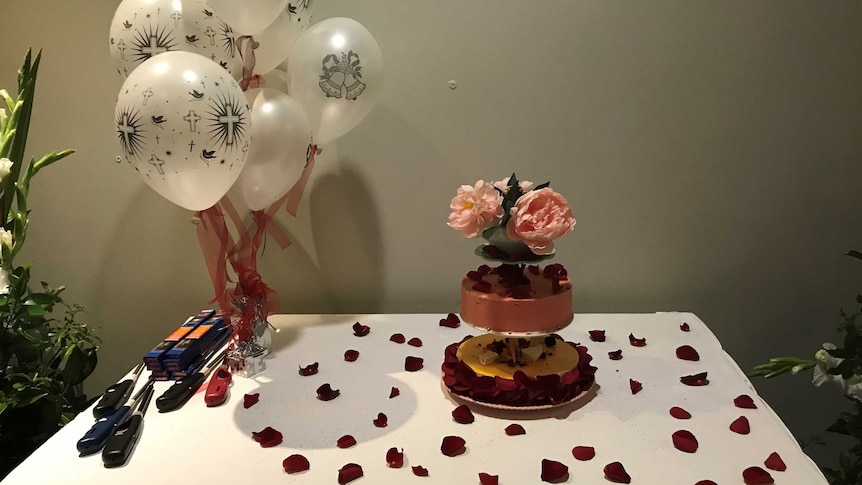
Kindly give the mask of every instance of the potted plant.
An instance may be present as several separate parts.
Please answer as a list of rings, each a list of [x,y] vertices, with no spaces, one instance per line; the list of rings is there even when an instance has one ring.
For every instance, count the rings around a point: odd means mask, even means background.
[[[49,153],[38,160],[32,159],[25,164],[24,156],[41,53],[33,59],[29,50],[18,74],[18,96],[15,100],[4,90],[0,90],[0,174],[0,302],[0,430],[0,479],[89,404],[81,388],[84,380],[96,367],[99,340],[93,328],[76,320],[84,308],[78,305],[66,305],[61,297],[64,287],[52,287],[44,282],[34,288],[29,263],[18,265],[13,261],[25,242],[30,213],[26,205],[32,179],[44,168],[70,155],[73,150]]]

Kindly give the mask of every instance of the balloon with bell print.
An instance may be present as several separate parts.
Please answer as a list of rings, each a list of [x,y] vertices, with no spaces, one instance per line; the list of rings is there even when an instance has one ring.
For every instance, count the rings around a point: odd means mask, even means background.
[[[145,61],[128,76],[119,93],[115,113],[116,132],[124,157],[151,188],[170,201],[184,208],[197,211],[211,207],[229,190],[242,170],[250,144],[250,115],[243,92],[227,71],[203,56],[183,51],[174,51],[161,54]]]
[[[128,77],[135,68],[148,59],[163,52],[184,51],[199,54],[228,70],[233,78],[241,76],[241,65],[234,32],[231,26],[215,15],[210,7],[202,0],[123,0],[115,11],[110,30],[110,52],[118,72],[124,78]]]

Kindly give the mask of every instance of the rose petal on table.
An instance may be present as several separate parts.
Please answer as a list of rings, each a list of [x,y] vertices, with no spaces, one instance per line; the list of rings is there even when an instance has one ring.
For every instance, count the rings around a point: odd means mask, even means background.
[[[511,436],[519,435],[523,435],[526,433],[524,428],[520,424],[514,423],[506,427],[505,430],[506,435]]]
[[[353,463],[348,463],[341,468],[338,472],[338,481],[339,485],[343,485],[359,478],[363,476],[363,471],[360,465]]]
[[[283,460],[283,467],[284,471],[290,474],[296,473],[308,470],[310,468],[310,464],[308,460],[302,455],[298,454],[294,454],[289,456]]]
[[[541,469],[541,480],[550,483],[558,483],[567,479],[568,477],[568,467],[562,463],[553,460],[543,459]]]
[[[606,478],[611,482],[620,483],[631,483],[631,477],[627,473],[623,466],[620,462],[613,462],[606,465],[603,470]]]
[[[389,397],[390,399],[396,397],[400,395],[400,391],[398,387],[394,387],[394,385],[391,389]]]
[[[332,389],[329,383],[326,383],[318,387],[316,391],[318,399],[322,401],[328,401],[332,400],[336,398],[340,395],[340,390]]]
[[[608,352],[608,355],[611,360],[620,360],[623,358],[621,349],[617,350]]]
[[[385,414],[381,412],[380,414],[379,412],[377,418],[373,420],[374,427],[375,426],[379,428],[383,428],[387,426],[388,424],[388,418]]]
[[[455,421],[461,424],[469,424],[474,422],[475,418],[470,409],[467,405],[460,405],[451,412],[452,416]]]
[[[460,320],[457,315],[453,313],[449,313],[445,318],[440,320],[439,325],[450,328],[458,328],[460,325]]]
[[[741,416],[730,424],[729,429],[734,432],[745,435],[750,433],[750,424],[748,420],[745,416]]]
[[[765,461],[764,464],[769,469],[777,471],[785,471],[787,467],[780,456],[777,452],[772,452],[769,456]]]
[[[360,354],[357,350],[351,349],[344,352],[344,360],[348,362],[353,362],[357,360]]]
[[[595,448],[588,446],[575,446],[572,450],[572,454],[576,460],[581,461],[589,461],[595,457]]]
[[[244,408],[248,409],[259,401],[259,393],[255,393],[251,394],[244,394],[243,404]]]
[[[421,357],[409,356],[405,358],[405,370],[410,372],[414,372],[422,369],[424,365],[424,361]]]
[[[371,330],[369,326],[363,325],[358,322],[356,322],[352,327],[355,336],[359,337],[363,337],[369,334]]]
[[[695,361],[699,361],[699,355],[697,351],[693,347],[689,345],[683,345],[676,349],[676,357],[682,360]]]
[[[404,463],[404,459],[403,448],[400,452],[396,447],[392,447],[387,451],[386,455],[386,459],[387,465],[391,468],[401,468]]]
[[[396,343],[401,344],[405,343],[406,340],[404,335],[399,333],[396,333],[391,336],[389,340]]]
[[[684,322],[685,323],[680,324],[680,330],[685,332],[689,332],[690,331],[690,327],[689,324]]]
[[[633,379],[629,379],[630,383],[630,388],[632,395],[636,394],[641,391],[643,387],[641,382],[637,381]]]
[[[252,432],[252,436],[255,441],[259,443],[261,447],[266,448],[275,446],[281,443],[283,439],[282,433],[270,427],[265,427],[261,432]]]
[[[466,443],[464,439],[458,436],[445,436],[442,441],[441,446],[441,451],[445,456],[453,457],[462,454],[466,451],[465,445]]]
[[[774,484],[774,481],[772,477],[768,472],[757,466],[753,466],[745,469],[743,472],[743,477],[745,485],[765,485]]]
[[[319,365],[317,361],[312,364],[310,364],[304,367],[300,367],[298,373],[302,376],[310,376],[318,373],[318,367]]]
[[[752,398],[749,395],[743,394],[734,399],[734,404],[736,407],[748,409],[756,409],[757,407]]]
[[[412,466],[412,470],[414,475],[421,477],[427,477],[429,474],[427,469],[421,466],[417,465],[418,466]]]
[[[717,485],[716,483],[710,480],[700,480],[702,481],[698,481],[695,485]]]
[[[694,453],[698,448],[698,442],[694,435],[689,430],[678,430],[672,434],[672,439],[674,447],[679,450],[688,453]]]
[[[709,383],[708,376],[708,372],[697,373],[699,374],[688,375],[680,377],[680,382],[686,385],[693,386],[704,386]]]
[[[491,475],[480,471],[479,476],[480,485],[498,485],[498,475]]]
[[[671,416],[677,419],[690,419],[692,415],[683,408],[674,406],[669,411]]]
[[[605,330],[589,330],[590,339],[593,341],[598,342],[602,342],[606,341]]]
[[[633,346],[638,347],[642,347],[646,346],[646,338],[638,338],[634,337],[634,335],[630,333],[629,338],[630,344]]]
[[[413,337],[406,343],[409,345],[415,347],[422,347],[423,343],[422,340],[417,337]]]

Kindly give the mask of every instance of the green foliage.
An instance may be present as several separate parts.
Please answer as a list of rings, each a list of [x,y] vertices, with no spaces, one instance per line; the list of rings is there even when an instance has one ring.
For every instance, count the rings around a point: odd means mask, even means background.
[[[843,309],[839,312],[840,322],[836,331],[843,336],[843,347],[824,349],[829,356],[843,360],[832,367],[823,361],[828,359],[809,360],[792,357],[783,357],[771,358],[769,362],[755,366],[749,375],[760,377],[769,378],[789,372],[796,375],[799,371],[816,367],[830,376],[844,387],[847,399],[851,404],[851,410],[840,414],[827,429],[828,433],[847,436],[856,442],[853,446],[839,455],[839,469],[821,467],[830,485],[857,485],[862,483],[862,391],[849,387],[846,381],[862,377],[862,328],[859,323],[862,318],[862,307],[856,313],[847,313]],[[862,252],[851,250],[846,255],[862,260]],[[856,295],[856,302],[862,305],[862,295]],[[825,444],[820,437],[812,443]]]
[[[34,60],[29,50],[18,75],[18,100],[13,99],[4,89],[0,92],[0,158],[0,283],[0,419],[0,479],[31,452],[88,405],[81,384],[93,371],[97,363],[97,349],[100,341],[91,327],[76,320],[84,308],[78,305],[67,305],[61,297],[64,287],[55,288],[42,281],[40,290],[33,290],[30,264],[16,265],[13,260],[24,244],[30,220],[27,199],[33,177],[42,169],[68,156],[72,151],[51,152],[38,160],[32,159],[26,164],[24,156],[41,53]]]

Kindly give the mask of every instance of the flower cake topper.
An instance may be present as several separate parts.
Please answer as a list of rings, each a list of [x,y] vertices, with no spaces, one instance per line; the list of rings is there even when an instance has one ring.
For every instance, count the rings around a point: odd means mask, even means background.
[[[519,181],[514,173],[511,177],[491,183],[479,179],[474,186],[462,185],[450,202],[450,212],[448,224],[467,238],[484,237],[489,243],[481,248],[483,258],[507,261],[537,260],[554,254],[554,240],[572,231],[576,221],[565,198],[550,188],[548,182],[537,186],[528,181]]]

